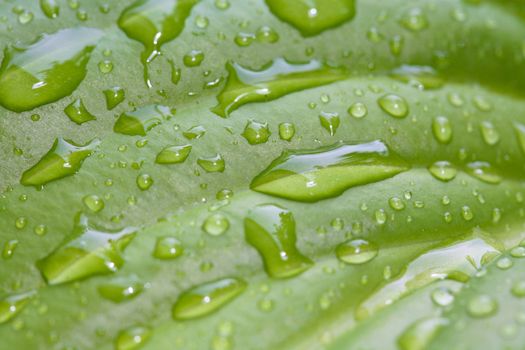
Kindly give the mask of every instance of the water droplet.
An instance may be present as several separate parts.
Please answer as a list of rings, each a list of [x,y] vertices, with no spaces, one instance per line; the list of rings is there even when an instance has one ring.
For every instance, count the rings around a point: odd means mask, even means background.
[[[499,223],[501,219],[502,213],[501,209],[497,208],[494,208],[492,212],[492,222],[495,224]]]
[[[422,90],[425,89],[437,89],[443,86],[445,82],[443,78],[439,76],[437,72],[431,67],[425,66],[418,66],[402,65],[402,66],[393,70],[390,74],[391,77],[395,79],[403,82]]]
[[[189,140],[198,139],[205,135],[206,131],[206,129],[201,125],[196,125],[198,126],[193,126],[188,129],[187,131],[183,132],[183,136]]]
[[[496,300],[491,297],[487,295],[482,294],[473,297],[468,301],[467,306],[467,311],[470,316],[477,318],[481,318],[488,317],[496,313],[498,306]]]
[[[291,141],[291,140],[295,134],[295,125],[291,123],[285,122],[279,124],[279,135],[281,139],[287,141]]]
[[[58,4],[56,0],[40,0],[40,6],[44,14],[49,18],[53,19],[58,17],[60,9]]]
[[[109,60],[104,60],[100,62],[99,61],[98,67],[100,72],[104,74],[106,74],[110,73],[113,69],[113,63]]]
[[[348,109],[348,112],[352,117],[357,118],[362,118],[366,116],[368,112],[366,105],[360,102],[355,102],[357,103],[353,103]]]
[[[221,235],[228,230],[230,224],[228,220],[224,215],[220,214],[213,214],[208,217],[203,223],[202,228],[205,232],[213,236],[217,236]]]
[[[168,236],[166,236],[157,238],[155,247],[153,252],[153,256],[158,259],[167,260],[175,259],[183,254],[184,249],[181,243],[177,238]]]
[[[20,217],[18,217],[15,221],[15,227],[20,230],[26,227],[27,223],[27,218],[22,216]]]
[[[399,35],[396,35],[392,37],[393,38],[389,41],[389,45],[390,51],[394,56],[398,56],[400,55],[404,45],[404,37]]]
[[[204,16],[199,15],[195,17],[195,25],[199,28],[203,29],[209,26],[209,20],[208,18]]]
[[[29,23],[33,20],[34,16],[32,12],[25,10],[24,10],[18,14],[18,22],[21,24],[25,24]]]
[[[26,305],[35,294],[35,291],[10,295],[0,300],[0,324],[6,323],[20,313]]]
[[[394,117],[399,118],[403,118],[407,116],[409,112],[409,108],[407,102],[401,97],[397,95],[393,94],[387,94],[378,99],[378,103],[381,109],[385,112]]]
[[[108,110],[112,110],[113,109],[122,102],[124,101],[125,97],[125,90],[120,87],[116,86],[106,90],[103,92],[105,96],[106,102],[106,106]]]
[[[121,253],[135,236],[135,228],[128,227],[116,232],[102,231],[89,226],[87,218],[83,214],[79,214],[76,218],[73,232],[70,239],[65,241],[49,255],[37,262],[37,266],[48,284],[54,285],[83,279],[95,275],[107,274],[117,271],[124,263]]]
[[[450,122],[448,118],[443,116],[438,116],[433,119],[432,126],[432,130],[435,137],[437,141],[443,144],[446,144],[450,142],[452,138],[452,128]]]
[[[443,287],[434,290],[431,294],[431,298],[434,303],[439,306],[446,306],[451,305],[454,301],[455,297],[451,290],[447,288]]]
[[[492,105],[490,103],[485,97],[481,96],[478,95],[473,98],[473,103],[480,111],[487,112],[491,110],[492,109]]]
[[[119,303],[130,300],[136,297],[141,294],[144,289],[144,284],[137,277],[132,275],[128,277],[120,277],[113,280],[109,282],[99,285],[97,289],[99,293],[102,297],[106,299],[114,302]]]
[[[464,101],[461,95],[457,93],[449,93],[447,96],[447,98],[450,104],[455,107],[460,107],[464,105]]]
[[[525,281],[519,281],[515,283],[514,283],[511,289],[512,294],[517,297],[521,298],[525,297]]]
[[[473,219],[474,215],[470,207],[466,206],[463,206],[461,209],[461,216],[462,216],[464,220],[469,221]]]
[[[6,260],[12,258],[17,247],[19,243],[19,241],[17,240],[10,240],[5,242],[2,253],[2,258]],[[1,320],[1,316],[0,315],[0,318]]]
[[[261,299],[257,304],[259,310],[260,310],[264,312],[269,312],[273,310],[274,306],[274,301],[270,299]]]
[[[259,27],[256,33],[256,40],[262,43],[274,43],[278,41],[279,37],[278,33],[268,26],[263,26]]]
[[[331,136],[334,136],[340,124],[340,120],[339,115],[338,113],[326,112],[322,112],[319,116],[321,126],[329,132]]]
[[[228,0],[215,0],[215,2],[214,3],[217,8],[221,10],[225,10],[229,8],[230,6],[230,4]]]
[[[409,30],[414,32],[418,32],[428,27],[428,21],[426,16],[420,8],[412,8],[405,13],[400,20],[401,25],[405,28]]]
[[[212,172],[223,172],[225,169],[225,162],[221,154],[216,154],[216,155],[209,157],[204,157],[198,158],[197,162],[205,171],[209,173]]]
[[[84,78],[86,74],[86,67],[91,53],[103,32],[97,29],[78,27],[60,30],[53,34],[44,34],[34,43],[24,48],[16,47],[9,47],[6,51],[0,71],[0,104],[7,109],[17,112],[27,111],[39,106],[56,101],[72,93]]]
[[[525,247],[523,246],[519,246],[511,249],[510,254],[513,257],[517,258],[521,258],[525,257]]]
[[[40,186],[67,176],[73,175],[78,172],[85,158],[89,156],[100,142],[96,139],[84,145],[78,145],[70,141],[59,138],[55,140],[51,149],[32,167],[24,172],[19,183],[26,186]]]
[[[448,319],[441,317],[433,317],[429,318],[424,318],[416,321],[408,326],[409,327],[403,331],[399,337],[397,342],[400,350],[422,350],[427,349],[431,342],[439,332],[440,328],[447,326],[449,323]]]
[[[146,133],[153,128],[161,123],[163,119],[170,119],[173,115],[172,110],[168,107],[160,105],[148,105],[131,112],[125,112],[120,115],[113,127],[114,132],[126,135],[134,136],[135,135],[146,136]]]
[[[251,183],[250,188],[256,191],[276,196],[299,201],[312,202],[337,196],[350,187],[367,184],[389,178],[408,169],[408,165],[394,153],[381,141],[374,141],[368,143],[353,145],[338,143],[330,147],[326,147],[315,150],[299,151],[286,151],[278,158],[271,163],[269,167],[256,177]]]
[[[446,212],[443,214],[445,222],[449,223],[452,222],[453,218],[452,219],[452,214],[450,212]]]
[[[398,197],[391,197],[388,202],[391,208],[398,211],[403,210],[405,207],[403,200]]]
[[[40,224],[36,226],[35,226],[33,231],[36,235],[41,236],[45,235],[47,233],[47,229],[46,225]]]
[[[174,164],[181,163],[185,161],[189,155],[192,149],[192,145],[186,144],[188,145],[174,146],[170,146],[166,147],[157,154],[155,162],[159,164]]]
[[[64,111],[71,120],[77,124],[81,124],[92,120],[96,120],[96,117],[94,116],[88,111],[83,102],[80,98],[74,101],[65,108]]]
[[[96,213],[100,212],[104,207],[105,205],[103,199],[96,195],[88,195],[83,198],[83,201],[87,208]]]
[[[512,260],[507,257],[503,257],[497,260],[496,265],[499,269],[505,270],[510,268],[513,264]]]
[[[124,330],[119,333],[115,341],[115,350],[136,350],[144,345],[151,336],[152,332],[150,328],[140,326],[136,326]]]
[[[453,180],[457,174],[457,170],[450,162],[446,161],[438,161],[431,165],[428,169],[429,171],[436,179],[447,182]]]
[[[234,41],[236,44],[237,45],[241,47],[245,47],[249,46],[253,42],[255,38],[255,34],[250,33],[246,33],[242,32],[243,33],[239,33],[235,36]]]
[[[500,137],[499,133],[491,122],[487,121],[483,121],[480,125],[480,128],[483,139],[487,145],[488,145],[492,146],[496,144],[500,141]]]
[[[266,143],[271,134],[270,129],[269,131],[268,123],[263,123],[253,120],[248,121],[242,134],[243,137],[247,140],[249,144],[254,145]]]
[[[194,0],[180,1],[174,0],[138,0],[124,10],[118,20],[118,25],[128,37],[139,42],[144,46],[144,50],[141,55],[141,61],[144,67],[144,79],[148,88],[152,87],[149,75],[149,65],[156,57],[160,55],[160,50],[162,45],[175,39],[183,30],[186,18],[189,17],[192,7],[198,2]]]
[[[266,271],[272,278],[286,278],[298,275],[310,268],[313,263],[298,250],[296,246],[296,224],[292,213],[286,209],[276,205],[270,204],[256,206],[248,215],[244,221],[245,237],[247,242],[255,248],[262,257]]]
[[[195,67],[200,66],[200,65],[204,59],[204,54],[202,51],[198,50],[192,50],[186,54],[183,58],[183,62],[186,67]]]
[[[153,184],[154,182],[152,177],[148,174],[139,174],[136,179],[136,183],[140,190],[145,191],[149,189]]]
[[[349,264],[362,264],[368,262],[377,256],[378,252],[378,247],[374,244],[362,239],[354,239],[345,242],[337,246],[336,251],[337,258],[342,261]]]
[[[247,283],[240,279],[234,278],[225,278],[215,281],[202,284],[182,293],[174,305],[172,311],[173,318],[177,320],[182,320],[195,318],[204,316],[213,312],[230,302],[244,291]]]
[[[499,184],[502,180],[501,176],[497,173],[496,169],[492,167],[490,163],[484,162],[473,162],[467,164],[466,170],[468,174],[478,179],[487,183],[494,184]]]
[[[305,37],[314,36],[328,29],[341,25],[345,22],[351,20],[355,15],[355,0],[330,0],[298,1],[276,0],[266,0],[266,3],[273,14],[281,20],[291,25],[295,28]]]
[[[323,66],[320,62],[314,60],[304,64],[292,64],[281,58],[277,58],[270,64],[265,65],[259,70],[252,70],[245,68],[234,62],[230,62],[225,66],[229,74],[227,82],[224,88],[217,97],[218,105],[210,110],[221,117],[227,117],[234,111],[243,105],[250,103],[271,101],[290,93],[303,90],[309,88],[323,85],[346,78],[347,74],[344,70],[333,68]]]

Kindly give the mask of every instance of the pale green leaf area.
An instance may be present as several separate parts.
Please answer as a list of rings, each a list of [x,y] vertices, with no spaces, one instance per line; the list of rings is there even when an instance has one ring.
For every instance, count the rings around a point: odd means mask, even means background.
[[[525,330],[525,181],[525,4],[516,0],[150,0],[124,1],[52,0],[30,1],[0,0],[0,319],[0,349],[210,349],[217,350],[250,349],[523,349]]]

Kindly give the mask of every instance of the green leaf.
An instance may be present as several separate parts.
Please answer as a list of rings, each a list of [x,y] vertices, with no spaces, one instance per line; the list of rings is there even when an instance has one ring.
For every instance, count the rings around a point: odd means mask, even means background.
[[[93,2],[42,1],[0,2],[0,43],[3,48],[0,80],[0,339],[8,349],[378,349],[519,348],[522,343],[524,288],[521,278],[525,212],[525,135],[525,6],[517,1],[467,0],[315,1],[137,0]]]

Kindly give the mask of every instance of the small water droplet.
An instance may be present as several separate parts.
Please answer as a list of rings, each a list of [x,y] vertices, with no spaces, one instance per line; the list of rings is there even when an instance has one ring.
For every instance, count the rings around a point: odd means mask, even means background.
[[[352,117],[360,119],[366,116],[368,112],[366,105],[360,102],[355,102],[357,103],[354,103],[349,107],[348,112]]]
[[[74,101],[65,108],[64,111],[69,118],[74,122],[79,125],[92,120],[96,120],[96,117],[94,116],[88,111],[83,102],[80,98]]]
[[[29,292],[9,295],[0,300],[0,324],[6,323],[20,313],[30,300],[36,293],[33,291]]]
[[[398,197],[391,197],[388,202],[391,208],[398,211],[402,210],[405,208],[405,204],[402,199],[401,199]]]
[[[200,66],[200,65],[204,59],[204,54],[202,51],[198,50],[192,50],[183,56],[183,62],[186,67],[195,67]]]
[[[252,120],[248,121],[242,134],[243,137],[247,140],[249,144],[254,145],[266,143],[271,134],[270,129],[269,131],[268,123],[264,123]]]
[[[497,260],[496,265],[499,269],[505,270],[510,268],[513,264],[512,260],[507,257],[503,257]]]
[[[174,164],[183,163],[187,158],[191,152],[193,146],[189,145],[173,146],[169,146],[164,148],[157,154],[155,162],[159,164]]]
[[[488,145],[492,146],[496,144],[500,141],[500,137],[499,133],[491,122],[487,121],[483,121],[480,125],[480,128],[483,139],[487,145]]]
[[[40,0],[40,6],[42,10],[43,13],[49,18],[53,19],[58,17],[60,10],[59,6],[56,0]]]
[[[400,21],[401,25],[407,29],[414,32],[418,32],[428,27],[428,20],[426,16],[423,11],[419,8],[412,8],[403,14]]]
[[[262,26],[257,29],[256,36],[257,41],[261,42],[262,43],[275,43],[279,40],[279,36],[277,32],[270,27],[268,26]]]
[[[525,257],[525,247],[523,246],[519,246],[511,249],[510,254],[513,257],[517,258],[521,258]]]
[[[139,174],[136,179],[136,183],[140,190],[145,191],[149,189],[153,184],[154,182],[152,177],[148,174]]]
[[[487,183],[494,184],[499,184],[502,180],[501,176],[497,173],[496,169],[492,167],[492,165],[486,162],[480,162],[476,162],[468,163],[466,170],[468,174],[478,179]]]
[[[511,289],[512,294],[517,297],[520,298],[524,298],[525,296],[525,281],[522,280],[515,283],[513,285]]]
[[[473,219],[474,215],[470,207],[468,206],[463,206],[461,209],[461,215],[464,220],[469,221]]]
[[[184,251],[184,249],[181,243],[177,238],[169,236],[165,236],[157,238],[155,246],[153,253],[153,256],[158,259],[165,260],[169,260],[174,259],[182,255]]]
[[[492,105],[490,103],[485,97],[478,95],[473,98],[473,103],[480,111],[487,112],[491,110],[492,109]]]
[[[214,214],[206,218],[202,225],[202,229],[207,233],[213,236],[217,236],[221,235],[227,231],[230,225],[229,221],[224,215],[220,214]]]
[[[431,294],[431,298],[434,303],[439,306],[446,306],[451,305],[454,301],[455,297],[451,290],[447,288],[443,287],[434,290]]]
[[[152,334],[151,328],[146,327],[136,326],[134,327],[128,328],[120,332],[119,333],[115,341],[115,350],[136,350],[144,345],[148,341]]]
[[[438,116],[433,119],[432,128],[433,133],[437,141],[443,144],[446,144],[450,142],[452,138],[452,127],[448,118],[443,116]]]
[[[12,258],[17,247],[20,241],[16,240],[8,240],[10,241],[6,241],[3,247],[2,254],[2,258],[6,260]],[[2,323],[1,320],[0,323]],[[1,315],[1,310],[0,313]]]
[[[248,243],[254,247],[259,253],[263,259],[265,268],[267,272],[271,277],[278,278],[287,278],[300,274],[310,268],[313,263],[297,249],[296,244],[295,220],[291,212],[279,206],[270,204],[256,206],[248,215],[244,221],[245,237]]]
[[[382,209],[377,209],[374,214],[377,224],[381,225],[385,224],[386,220],[387,220],[387,216],[384,210]]]
[[[209,157],[202,157],[198,158],[197,162],[202,169],[209,173],[214,172],[223,172],[225,169],[225,162],[221,154],[216,154],[216,155]]]
[[[438,161],[431,165],[428,169],[429,171],[436,179],[447,182],[453,180],[457,174],[457,170],[450,162],[446,161]]]
[[[125,97],[125,90],[120,87],[116,86],[106,90],[103,92],[105,96],[106,102],[106,106],[108,110],[112,110],[113,109],[122,102],[124,101]]]
[[[394,117],[399,118],[403,118],[407,116],[409,112],[409,108],[406,100],[399,96],[394,94],[387,94],[378,99],[378,103],[381,109],[385,112]]]
[[[83,198],[83,201],[87,208],[96,213],[100,212],[104,207],[105,205],[103,199],[96,195],[88,195]]]
[[[467,305],[467,311],[470,316],[477,318],[482,318],[491,316],[497,312],[498,306],[496,300],[488,295],[483,294],[472,297],[468,302]]]
[[[113,131],[121,134],[133,136],[137,135],[146,136],[146,133],[161,123],[165,119],[170,119],[173,115],[173,111],[168,107],[160,105],[148,105],[134,111],[122,113],[114,124]]]
[[[120,303],[131,300],[141,294],[144,289],[144,284],[135,276],[133,275],[128,277],[119,277],[109,282],[104,283],[99,285],[97,289],[100,295],[104,298],[108,300],[112,301],[116,303]]]
[[[291,141],[291,140],[295,134],[295,125],[291,123],[285,122],[279,124],[279,135],[281,139],[287,141]]]
[[[179,296],[172,309],[172,315],[174,319],[179,320],[191,319],[204,316],[213,312],[230,302],[244,291],[247,285],[243,280],[236,278],[225,278],[218,280],[202,284],[192,288],[184,292]]]
[[[348,264],[363,264],[371,260],[376,257],[378,253],[378,249],[376,245],[365,240],[361,239],[354,239],[345,242],[337,246],[336,251],[337,258],[342,261]]]
[[[321,112],[321,113],[319,117],[321,125],[321,126],[329,132],[331,136],[334,136],[340,124],[340,120],[339,115],[338,113],[326,112]]]

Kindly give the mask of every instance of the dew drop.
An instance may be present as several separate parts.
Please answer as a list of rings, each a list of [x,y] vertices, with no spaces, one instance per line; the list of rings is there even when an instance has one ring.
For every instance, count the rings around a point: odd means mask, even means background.
[[[152,331],[150,328],[139,326],[128,328],[119,333],[115,341],[115,350],[136,350],[143,346],[149,339],[152,335]]]
[[[377,256],[378,252],[378,247],[374,244],[362,239],[354,239],[345,242],[337,246],[336,251],[336,255],[338,259],[348,264],[363,264],[370,261]]]
[[[450,142],[452,138],[452,128],[450,122],[448,118],[443,116],[438,116],[433,119],[432,128],[433,134],[437,141],[443,144],[446,144]]]
[[[139,174],[136,179],[136,183],[139,188],[141,191],[145,191],[149,189],[153,184],[154,182],[152,177],[148,174]]]
[[[438,161],[431,165],[428,169],[432,176],[439,180],[446,182],[453,180],[457,174],[457,170],[450,162],[446,161]]]
[[[378,103],[380,107],[383,111],[387,113],[391,116],[397,118],[403,118],[407,116],[409,112],[409,108],[406,100],[399,96],[394,94],[387,94],[378,99]]]
[[[216,154],[216,155],[209,157],[202,157],[198,158],[197,162],[199,166],[207,172],[209,173],[216,172],[223,172],[225,169],[225,162],[221,154]]]
[[[431,298],[433,302],[434,303],[439,306],[446,306],[451,305],[454,301],[455,297],[451,290],[447,288],[441,287],[443,288],[438,288],[434,290],[431,294]]]
[[[287,141],[291,141],[295,134],[295,125],[291,123],[285,122],[279,124],[279,135],[282,140]]]
[[[496,144],[500,141],[500,137],[499,133],[491,122],[487,121],[483,121],[480,125],[481,134],[483,139],[487,145],[492,146]]]
[[[473,297],[468,301],[467,306],[467,311],[469,315],[475,318],[483,318],[491,316],[497,312],[498,306],[496,301],[492,297],[487,295],[482,294]]]
[[[462,218],[466,221],[469,221],[473,219],[474,215],[470,207],[466,206],[463,206],[461,209],[461,214]]]
[[[172,110],[168,107],[160,105],[148,105],[134,111],[122,113],[114,124],[113,131],[121,134],[133,136],[137,135],[146,136],[146,133],[161,123],[165,119],[170,119],[173,115]]]
[[[164,148],[157,154],[155,162],[158,164],[175,164],[182,163],[186,160],[190,153],[192,149],[192,145],[186,144],[188,145],[173,146],[169,146]]]
[[[414,32],[418,32],[428,27],[428,20],[426,16],[420,8],[412,8],[405,13],[402,17],[400,21],[401,25],[405,28],[409,30]]]
[[[0,324],[6,323],[20,313],[30,300],[36,293],[32,291],[30,292],[9,295],[6,297],[0,300]]]
[[[363,118],[367,115],[368,111],[366,105],[360,102],[356,102],[351,105],[348,109],[348,113],[353,117],[358,119]]]
[[[174,259],[182,255],[184,251],[184,249],[181,243],[177,238],[169,236],[165,236],[157,238],[155,246],[153,253],[153,256],[158,259],[165,260],[169,260]]]
[[[207,233],[213,236],[217,236],[221,235],[227,231],[230,225],[229,221],[224,215],[220,214],[214,214],[206,218],[202,225],[202,229]]]
[[[255,145],[259,144],[266,143],[271,134],[270,129],[269,131],[268,123],[263,123],[253,120],[248,121],[242,134],[243,137],[247,140],[250,145]]]
[[[5,260],[12,258],[19,243],[19,241],[17,240],[10,240],[5,242],[2,252],[2,258]],[[1,320],[1,316],[0,318]]]
[[[95,213],[99,212],[103,209],[105,205],[103,199],[96,195],[88,195],[83,198],[83,202],[88,209]]]
[[[42,10],[43,13],[49,18],[53,19],[58,17],[60,9],[58,4],[56,0],[40,0],[40,6]]]
[[[106,90],[103,92],[105,96],[106,102],[106,107],[108,110],[112,110],[122,102],[124,101],[125,97],[125,90],[120,87],[116,86]]]
[[[127,277],[120,277],[108,282],[101,284],[97,287],[98,293],[104,298],[111,301],[116,303],[120,303],[131,300],[139,295],[143,292],[144,288],[144,284],[135,276],[131,276]]]
[[[328,131],[331,136],[334,136],[340,124],[340,120],[339,115],[338,113],[326,112],[321,112],[320,117],[319,115],[320,122],[322,127]]]
[[[80,98],[74,101],[70,104],[64,109],[65,114],[74,122],[79,125],[92,120],[96,120],[96,117],[94,116],[88,111],[83,102]]]

